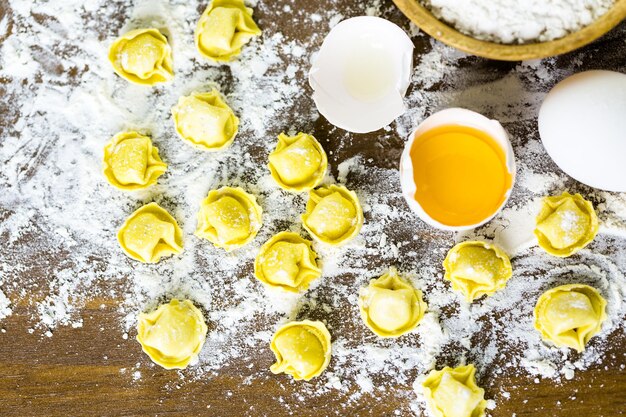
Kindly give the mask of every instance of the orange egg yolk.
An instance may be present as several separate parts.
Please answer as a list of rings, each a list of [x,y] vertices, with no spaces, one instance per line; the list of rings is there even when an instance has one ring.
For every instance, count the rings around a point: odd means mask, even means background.
[[[480,223],[495,213],[506,199],[506,195],[512,184],[512,176],[507,167],[505,151],[493,138],[484,132],[470,127],[457,125],[447,125],[432,129],[416,137],[410,153],[413,165],[416,188],[415,199],[432,219],[449,226],[467,226]]]

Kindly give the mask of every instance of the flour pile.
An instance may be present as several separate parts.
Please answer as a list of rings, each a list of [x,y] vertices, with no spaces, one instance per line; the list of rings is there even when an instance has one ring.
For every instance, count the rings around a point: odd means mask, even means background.
[[[453,25],[456,29],[477,39],[507,44],[516,43],[543,42],[558,39],[577,31],[590,24],[606,13],[616,0],[547,0],[543,1],[495,0],[422,0],[423,4],[431,10],[435,16]]]

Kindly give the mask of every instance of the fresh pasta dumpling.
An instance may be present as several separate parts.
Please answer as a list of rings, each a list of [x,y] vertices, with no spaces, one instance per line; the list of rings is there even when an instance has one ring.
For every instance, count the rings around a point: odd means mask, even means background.
[[[560,347],[568,347],[582,352],[590,339],[601,330],[602,323],[607,317],[605,310],[607,302],[600,294],[598,290],[590,286],[582,284],[569,284],[550,289],[541,295],[535,307],[534,314],[534,326],[541,334],[543,339],[550,341]]]
[[[163,304],[156,310],[147,314],[143,313],[139,315],[137,330],[137,340],[141,345],[143,350],[151,359],[155,363],[166,369],[184,369],[197,357],[205,341],[207,328],[202,312],[189,300],[180,301],[173,298],[169,303]]]
[[[297,233],[289,232],[281,232],[274,236],[263,245],[255,260],[254,269],[256,278],[269,287],[280,288],[292,292],[299,292],[307,289],[310,283],[321,276],[321,271],[317,264],[317,255],[313,250],[311,242],[302,238]]]
[[[305,213],[301,216],[304,228],[317,240],[333,245],[340,245],[355,237],[359,232],[363,223],[363,213],[358,198],[355,193],[342,186],[334,185],[324,186],[310,191]]]
[[[158,178],[166,171],[167,165],[160,159],[158,150],[152,143],[150,138],[133,131],[116,134],[104,147],[103,172],[109,183],[118,188],[125,190],[133,190],[145,188],[156,183]]]
[[[130,257],[145,263],[157,263],[163,257],[181,253],[183,249],[182,231],[174,218],[164,209],[157,204],[153,202],[138,209],[125,221],[117,235],[118,240],[125,253]]]
[[[452,368],[446,367],[439,371],[435,370],[430,372],[422,384],[426,401],[433,415],[437,417],[484,417],[487,403],[484,397],[484,389],[478,387],[475,377],[475,368],[473,364]]]
[[[113,42],[110,48],[108,57],[116,73],[127,80],[138,84],[151,85],[168,81],[173,78],[172,51],[167,39],[158,29],[149,28],[147,29],[137,29],[126,33]]]
[[[176,105],[171,109],[177,133],[186,141],[202,149],[209,151],[221,150],[229,146],[233,141],[238,131],[239,120],[231,109],[224,101],[218,91],[214,89],[210,92],[203,93],[195,92],[188,96],[181,97]]]
[[[244,0],[213,0],[205,10],[198,23],[195,32],[195,40],[198,51],[204,57],[215,61],[228,62],[234,57],[240,54],[242,47],[254,37],[260,35],[261,31],[252,18],[253,10],[245,6]]]
[[[591,202],[587,201],[579,194],[572,195],[566,192],[560,196],[544,197],[542,209],[537,217],[535,233],[539,244],[546,252],[559,257],[566,257],[571,255],[588,245],[595,237],[599,228],[597,216]]]
[[[290,375],[296,380],[309,380],[320,375],[328,366],[331,356],[331,336],[323,322],[305,320],[291,322],[278,329],[272,339],[270,347],[276,358],[276,362],[270,368],[271,372],[275,374],[284,373]]]
[[[325,152],[318,141],[311,135],[303,133],[299,133],[292,137],[282,134],[278,135],[278,143],[276,148],[269,156],[269,168],[273,178],[281,188],[291,191],[297,192],[310,190],[318,185],[324,177],[327,167],[327,157]]]
[[[398,337],[411,331],[417,326],[425,314],[427,306],[422,297],[422,292],[414,287],[399,276],[395,268],[390,268],[389,272],[377,279],[371,280],[368,286],[361,289],[358,302],[362,319],[369,328],[380,337]]]
[[[449,251],[443,263],[445,270],[444,279],[451,281],[453,289],[462,293],[467,301],[471,302],[485,295],[492,295],[497,291],[505,287],[506,283],[512,275],[512,268],[509,258],[505,252],[495,245],[481,241],[467,241],[456,245]]]
[[[223,187],[217,190],[212,190],[203,201],[198,216],[198,223],[195,235],[208,240],[218,247],[231,251],[245,245],[254,239],[262,223],[262,209],[257,203],[255,197],[240,188]]]

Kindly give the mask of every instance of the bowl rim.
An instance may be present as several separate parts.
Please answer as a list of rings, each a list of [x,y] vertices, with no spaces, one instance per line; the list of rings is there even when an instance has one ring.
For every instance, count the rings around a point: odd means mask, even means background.
[[[521,44],[502,44],[494,42],[480,40],[464,34],[435,17],[419,0],[392,0],[402,12],[407,17],[422,30],[434,38],[444,43],[471,54],[487,58],[506,61],[516,61],[543,58],[558,55],[575,50],[591,42],[605,34],[626,19],[626,0],[617,0],[608,11],[592,23],[577,31],[555,40],[544,42]]]

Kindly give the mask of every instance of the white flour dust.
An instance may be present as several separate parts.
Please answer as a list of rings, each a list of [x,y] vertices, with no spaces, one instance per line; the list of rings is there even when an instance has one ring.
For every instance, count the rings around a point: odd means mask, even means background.
[[[0,320],[11,315],[12,304],[25,304],[35,333],[52,337],[57,326],[82,327],[81,308],[96,297],[114,300],[119,304],[119,328],[109,331],[124,341],[135,336],[136,315],[171,297],[189,297],[206,312],[210,330],[197,365],[178,373],[180,379],[170,390],[190,381],[210,380],[226,367],[236,366],[245,385],[278,377],[291,412],[299,413],[294,403],[329,394],[356,404],[362,396],[394,395],[407,400],[400,414],[422,410],[412,387],[414,380],[434,367],[474,362],[486,384],[511,370],[557,382],[598,363],[620,367],[625,358],[605,358],[606,339],[624,331],[626,288],[626,195],[593,191],[569,179],[553,164],[541,146],[534,124],[538,108],[548,89],[565,76],[585,68],[576,62],[558,69],[553,58],[475,72],[472,64],[483,62],[435,42],[400,20],[425,52],[418,57],[407,104],[409,111],[369,143],[374,152],[367,155],[349,151],[362,138],[331,128],[329,137],[317,137],[327,149],[334,179],[357,192],[367,219],[359,237],[345,247],[329,249],[316,244],[324,275],[302,296],[268,291],[251,276],[252,262],[261,244],[278,231],[289,230],[303,233],[299,218],[305,207],[307,196],[284,193],[273,182],[265,165],[278,133],[314,132],[320,121],[305,80],[310,57],[319,47],[327,30],[345,17],[362,14],[398,16],[390,2],[368,1],[355,8],[343,8],[331,1],[313,11],[298,10],[287,0],[277,9],[273,2],[260,0],[254,4],[265,34],[245,47],[240,59],[227,66],[212,66],[198,58],[191,34],[202,7],[198,2],[178,1],[10,2],[10,12],[0,17],[0,91],[4,97],[0,149],[0,236],[5,244],[0,259]],[[411,214],[402,197],[396,165],[404,140],[419,121],[441,108],[464,106],[501,121],[511,134],[518,164],[517,184],[507,208],[489,224],[473,232],[456,236],[428,228]],[[548,288],[564,282],[584,282],[596,286],[609,301],[608,322],[582,355],[544,344],[532,327],[532,301]],[[359,316],[357,304],[358,289],[393,265],[423,291],[430,309],[415,333],[395,340],[379,340],[366,329]],[[567,260],[550,257],[536,247],[532,232],[539,197],[565,190],[582,193],[596,204],[602,224],[602,232],[589,248]],[[228,254],[193,236],[196,211],[209,190],[223,185],[240,186],[257,196],[264,212],[264,224],[257,238],[247,247]],[[443,281],[441,262],[455,241],[475,237],[493,239],[513,256],[514,276],[503,291],[469,305]],[[279,324],[304,317],[326,321],[333,337],[333,358],[327,371],[312,383],[300,384],[269,374],[269,339]],[[106,58],[107,45],[123,31],[147,25],[168,29],[174,52],[175,76],[173,83],[153,88],[132,85],[114,75]],[[220,90],[241,120],[240,132],[231,148],[218,154],[200,152],[177,138],[169,112],[180,96],[214,87]],[[137,129],[151,135],[169,169],[155,187],[126,194],[108,185],[101,173],[102,147],[113,135],[125,129]],[[140,264],[124,256],[114,235],[126,217],[141,205],[154,200],[173,214],[185,232],[184,253],[152,265]],[[305,40],[272,22],[289,17],[313,26],[315,35]],[[144,356],[141,363],[120,370],[120,376],[137,382],[149,377],[150,362]],[[496,394],[495,402],[508,400],[506,394]]]
[[[431,10],[435,16],[451,24],[460,31],[478,39],[508,44],[514,43],[543,42],[561,38],[590,24],[606,13],[616,0],[546,0],[542,1],[510,0],[421,0],[423,4]]]

